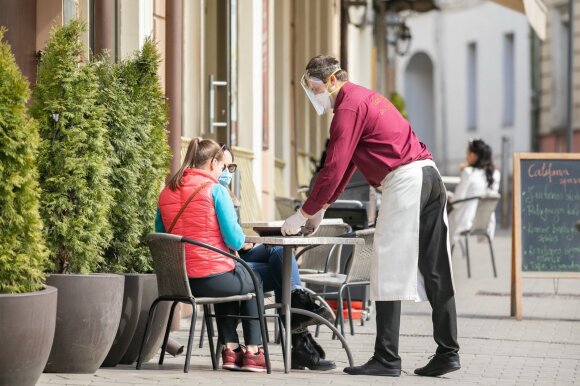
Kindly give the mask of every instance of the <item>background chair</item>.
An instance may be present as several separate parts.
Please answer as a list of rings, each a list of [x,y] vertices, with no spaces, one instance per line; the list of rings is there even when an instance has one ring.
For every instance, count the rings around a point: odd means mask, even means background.
[[[338,288],[338,292],[325,293],[317,293],[318,296],[333,294],[338,294],[338,305],[335,323],[336,327],[340,322],[340,330],[342,335],[344,335],[343,305],[344,291],[348,291],[346,299],[350,326],[351,335],[354,335],[354,328],[352,314],[352,309],[349,288],[353,286],[366,286],[370,285],[371,260],[373,252],[374,232],[375,228],[370,228],[351,233],[352,237],[357,237],[365,239],[365,245],[354,245],[352,254],[347,262],[346,269],[346,274],[341,274],[334,272],[330,272],[305,275],[302,276],[302,281],[308,284],[321,285],[319,286]]]
[[[342,250],[342,245],[314,245],[303,249],[296,255],[296,259],[300,259],[299,271],[302,276],[308,274],[315,274],[329,272],[339,272],[340,268],[340,258]],[[326,237],[333,237],[342,235],[351,232],[351,227],[347,224],[321,224],[315,236]]]
[[[243,260],[234,255],[207,244],[175,235],[160,233],[154,233],[147,236],[147,241],[153,260],[154,269],[157,276],[158,290],[159,295],[150,308],[136,368],[140,370],[142,362],[142,352],[148,337],[150,327],[156,307],[161,301],[168,301],[173,302],[163,342],[159,363],[163,364],[164,356],[168,341],[171,323],[176,305],[180,302],[191,304],[193,309],[184,368],[184,372],[188,372],[190,361],[197,311],[197,304],[203,305],[213,369],[217,371],[217,361],[213,338],[213,329],[209,327],[211,323],[211,318],[216,316],[210,312],[209,305],[235,301],[245,301],[253,299],[257,302],[263,347],[268,375],[271,371],[265,326],[264,315],[263,294],[258,281],[254,273]],[[255,292],[246,294],[226,297],[194,298],[191,292],[186,271],[185,258],[185,243],[191,244],[208,249],[229,257],[238,262],[248,271],[253,281]],[[254,317],[236,315],[221,316],[239,319],[249,319]]]
[[[496,193],[491,193],[487,195],[476,197],[471,197],[467,199],[455,201],[453,204],[470,200],[478,200],[478,203],[475,216],[471,228],[460,233],[460,235],[464,236],[465,244],[465,256],[467,260],[467,267],[468,277],[471,278],[470,265],[469,246],[468,242],[469,236],[485,236],[489,245],[492,265],[494,277],[497,277],[493,246],[491,236],[488,231],[490,220],[492,215],[495,211],[498,203],[500,199],[500,195]]]
[[[289,217],[295,213],[297,209],[301,206],[301,201],[291,198],[278,196],[274,198],[276,208],[278,212],[280,219],[285,219]]]

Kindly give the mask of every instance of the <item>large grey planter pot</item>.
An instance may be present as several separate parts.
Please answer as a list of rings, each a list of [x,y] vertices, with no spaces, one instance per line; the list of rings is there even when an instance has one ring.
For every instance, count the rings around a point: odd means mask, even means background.
[[[104,367],[114,367],[120,362],[131,342],[138,324],[141,308],[144,282],[148,275],[140,274],[123,274],[125,280],[123,301],[122,312],[120,321],[116,336],[107,356],[101,366]]]
[[[122,364],[132,364],[136,362],[138,357],[148,315],[149,309],[153,302],[158,296],[157,282],[155,274],[145,275],[143,286],[143,293],[139,321],[132,340],[123,357],[120,362]],[[169,315],[170,306],[170,302],[161,302],[157,307],[150,331],[149,339],[146,343],[143,356],[144,362],[148,361],[158,352],[161,347],[163,338]]]
[[[57,289],[49,286],[44,290],[36,292],[19,294],[0,294],[0,386],[20,386],[35,385],[45,366],[51,350],[55,329],[57,305]]]
[[[123,296],[124,277],[119,275],[107,274],[75,275],[70,274],[62,275],[47,275],[47,283],[58,288],[58,297],[57,318],[54,343],[44,372],[73,373],[94,373],[103,362],[114,340],[120,320]]]

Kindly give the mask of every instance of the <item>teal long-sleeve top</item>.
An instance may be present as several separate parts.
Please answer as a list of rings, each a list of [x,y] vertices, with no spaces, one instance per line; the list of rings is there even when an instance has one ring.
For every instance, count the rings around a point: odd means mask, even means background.
[[[233,250],[240,250],[245,240],[245,236],[238,222],[237,215],[231,198],[226,188],[219,184],[215,184],[212,189],[212,196],[214,203],[215,210],[222,237],[226,245]],[[167,233],[158,207],[155,222],[155,232],[162,233]]]

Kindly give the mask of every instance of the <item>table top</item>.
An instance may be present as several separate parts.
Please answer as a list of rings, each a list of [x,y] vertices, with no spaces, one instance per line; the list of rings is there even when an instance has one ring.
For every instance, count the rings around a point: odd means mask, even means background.
[[[275,220],[271,221],[264,221],[242,222],[242,228],[265,227],[280,227],[284,224],[284,220]],[[330,218],[328,219],[323,219],[321,225],[332,225],[345,224],[341,218]]]
[[[246,236],[245,241],[249,243],[260,243],[269,245],[294,246],[316,245],[331,244],[354,245],[361,245],[365,244],[364,239],[352,237],[339,237],[295,236],[269,236],[265,237],[255,236]]]

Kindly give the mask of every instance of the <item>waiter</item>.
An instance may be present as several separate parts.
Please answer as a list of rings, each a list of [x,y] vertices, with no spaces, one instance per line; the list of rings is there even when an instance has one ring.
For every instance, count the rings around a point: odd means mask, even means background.
[[[347,72],[341,69],[338,60],[330,56],[319,55],[309,61],[301,83],[309,99],[319,115],[334,109],[325,163],[306,202],[283,223],[282,232],[286,235],[298,234],[302,225],[317,229],[328,206],[335,201],[344,190],[356,168],[360,169],[370,185],[382,189],[382,201],[376,225],[371,275],[371,299],[376,302],[376,316],[377,332],[373,357],[364,365],[344,368],[345,373],[355,375],[401,376],[401,359],[398,354],[401,300],[429,301],[432,308],[434,339],[438,346],[435,354],[426,366],[415,370],[416,374],[424,376],[438,376],[460,369],[455,300],[449,249],[446,209],[446,191],[431,154],[425,145],[419,141],[410,126],[388,99],[373,91],[349,82]]]

